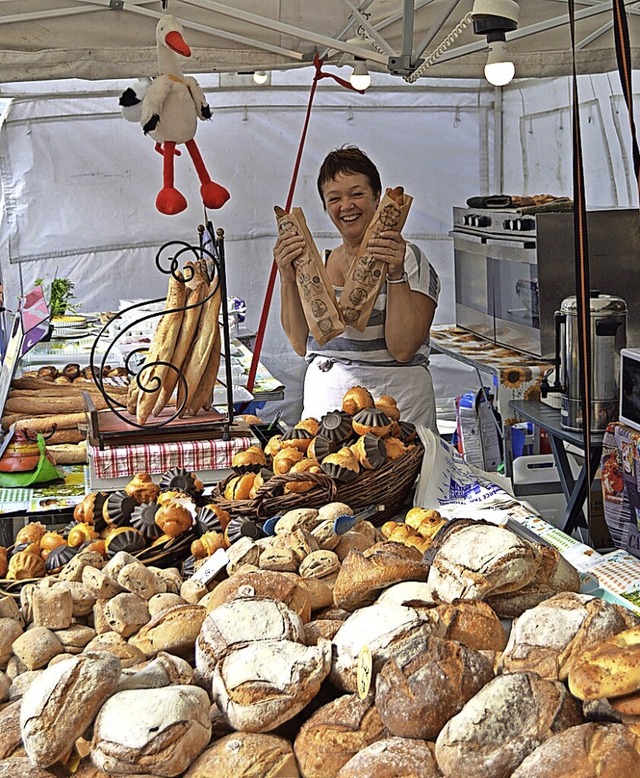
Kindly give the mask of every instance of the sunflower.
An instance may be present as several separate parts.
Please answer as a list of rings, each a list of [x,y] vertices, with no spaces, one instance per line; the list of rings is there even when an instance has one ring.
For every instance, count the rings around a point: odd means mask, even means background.
[[[539,383],[536,382],[527,387],[524,391],[523,396],[524,400],[541,400],[541,392]]]
[[[532,379],[532,371],[528,368],[511,367],[511,368],[500,370],[500,384],[511,389],[517,389],[525,382]]]

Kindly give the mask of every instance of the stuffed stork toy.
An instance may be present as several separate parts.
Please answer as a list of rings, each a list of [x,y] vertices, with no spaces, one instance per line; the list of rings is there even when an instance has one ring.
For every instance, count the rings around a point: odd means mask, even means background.
[[[143,129],[156,143],[155,149],[163,156],[163,187],[156,197],[156,209],[165,215],[178,214],[187,207],[187,200],[174,186],[174,156],[181,155],[176,144],[184,144],[191,158],[201,183],[200,190],[203,203],[208,208],[216,209],[222,207],[231,195],[225,188],[211,180],[194,139],[197,127],[197,121],[210,119],[211,111],[201,88],[193,77],[183,75],[177,55],[191,57],[191,50],[184,40],[182,24],[172,15],[162,15],[156,28],[159,74],[142,90],[140,123]],[[133,90],[127,90],[121,98],[121,103],[129,91],[134,93],[128,97],[130,107],[132,101],[140,99]]]

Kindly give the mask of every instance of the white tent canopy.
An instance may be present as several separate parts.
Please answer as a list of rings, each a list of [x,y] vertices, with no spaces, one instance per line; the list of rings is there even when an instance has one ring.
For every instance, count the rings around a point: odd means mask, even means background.
[[[407,77],[416,72],[420,62],[442,47],[442,53],[428,69],[429,77],[477,77],[486,58],[486,39],[474,34],[469,16],[474,0],[362,0],[358,5],[350,0],[236,0],[224,3],[211,0],[168,0],[168,10],[182,21],[194,52],[189,69],[194,73],[235,72],[298,67],[311,63],[316,53],[335,63],[358,56],[367,60],[369,68]],[[154,28],[163,8],[160,0],[0,0],[0,82],[61,78],[97,79],[132,77],[154,73],[156,60]],[[520,16],[518,29],[506,35],[519,77],[544,77],[571,73],[570,37],[566,0],[519,0]],[[579,72],[605,72],[615,69],[611,0],[576,0],[577,57]],[[632,41],[640,37],[640,1],[626,0]],[[461,27],[460,35],[448,42],[449,33]]]

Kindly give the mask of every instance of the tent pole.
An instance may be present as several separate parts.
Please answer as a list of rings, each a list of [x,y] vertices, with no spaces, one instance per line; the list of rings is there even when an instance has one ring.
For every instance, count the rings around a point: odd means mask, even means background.
[[[503,91],[502,87],[494,87],[494,105],[493,109],[494,117],[494,145],[493,156],[494,160],[493,171],[493,191],[498,194],[504,192],[504,170],[503,147]]]

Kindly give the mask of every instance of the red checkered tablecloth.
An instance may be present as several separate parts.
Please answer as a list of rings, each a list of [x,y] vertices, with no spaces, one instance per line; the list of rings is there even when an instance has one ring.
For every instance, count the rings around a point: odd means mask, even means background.
[[[151,444],[144,444],[106,447],[102,449],[90,446],[89,453],[98,478],[113,478],[133,475],[139,472],[146,472],[152,475],[162,473],[174,467],[182,467],[190,471],[203,471],[229,468],[234,454],[247,448],[257,442],[254,438],[245,436],[233,438],[229,440],[204,440]]]

